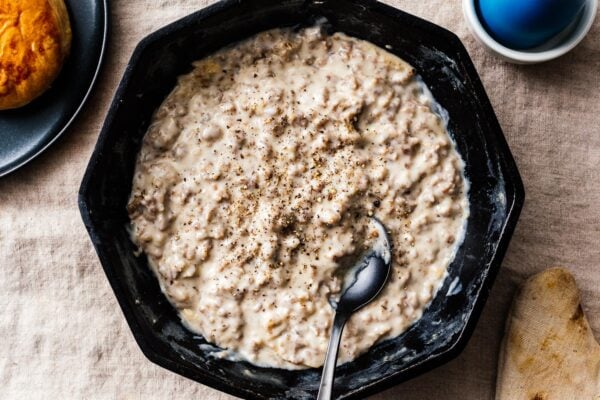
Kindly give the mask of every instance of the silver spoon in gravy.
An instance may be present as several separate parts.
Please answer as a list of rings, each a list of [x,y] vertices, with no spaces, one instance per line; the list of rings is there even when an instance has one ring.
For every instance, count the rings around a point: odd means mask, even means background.
[[[352,314],[366,305],[376,298],[387,282],[391,267],[391,242],[384,226],[378,219],[372,217],[371,222],[375,227],[378,234],[371,247],[346,274],[342,293],[337,303],[330,300],[335,310],[333,325],[322,374],[317,400],[331,400],[338,351],[344,326]]]

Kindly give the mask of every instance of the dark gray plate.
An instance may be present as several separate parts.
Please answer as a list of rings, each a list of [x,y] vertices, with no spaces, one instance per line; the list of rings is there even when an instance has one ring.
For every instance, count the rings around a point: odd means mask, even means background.
[[[73,39],[71,54],[58,78],[50,90],[28,105],[17,110],[0,111],[0,177],[12,172],[33,159],[51,145],[68,127],[82,108],[96,80],[103,57],[107,39],[108,23],[108,0],[66,0],[72,25]]]

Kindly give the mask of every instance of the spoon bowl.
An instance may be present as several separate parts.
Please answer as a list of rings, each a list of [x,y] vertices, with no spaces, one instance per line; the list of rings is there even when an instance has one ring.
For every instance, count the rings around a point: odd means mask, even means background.
[[[369,303],[380,293],[388,279],[391,267],[391,246],[389,238],[385,228],[379,220],[373,217],[371,221],[377,230],[378,236],[371,249],[362,256],[353,268],[351,268],[346,277],[340,298],[334,307],[337,313],[349,314],[355,312]]]

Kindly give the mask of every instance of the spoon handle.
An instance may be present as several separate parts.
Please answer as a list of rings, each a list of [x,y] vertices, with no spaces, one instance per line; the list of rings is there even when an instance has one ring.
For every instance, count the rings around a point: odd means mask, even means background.
[[[332,397],[332,392],[335,374],[335,370],[337,361],[337,356],[343,330],[347,317],[340,313],[336,313],[334,318],[332,330],[324,364],[317,400],[330,400]]]

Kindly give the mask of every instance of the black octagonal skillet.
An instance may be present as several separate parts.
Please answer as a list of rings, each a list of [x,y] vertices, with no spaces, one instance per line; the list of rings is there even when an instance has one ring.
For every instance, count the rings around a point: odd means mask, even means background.
[[[142,41],[134,52],[114,99],[80,189],[79,204],[82,216],[105,271],[136,340],[144,353],[150,360],[174,372],[239,397],[255,399],[310,399],[316,396],[320,370],[291,371],[256,367],[246,362],[221,359],[214,356],[216,348],[183,327],[177,314],[161,292],[144,256],[136,257],[128,235],[126,205],[131,188],[135,158],[153,112],[175,85],[177,76],[190,71],[192,62],[222,47],[264,30],[285,26],[307,26],[325,17],[328,29],[367,40],[396,54],[414,66],[449,117],[448,127],[466,164],[466,176],[470,183],[469,197],[471,210],[466,235],[442,287],[422,318],[401,336],[381,343],[356,360],[338,367],[335,389],[337,399],[363,398],[445,363],[462,350],[471,334],[501,263],[524,200],[522,182],[488,99],[466,50],[455,35],[437,26],[372,0],[225,0],[180,20],[154,33]]]

